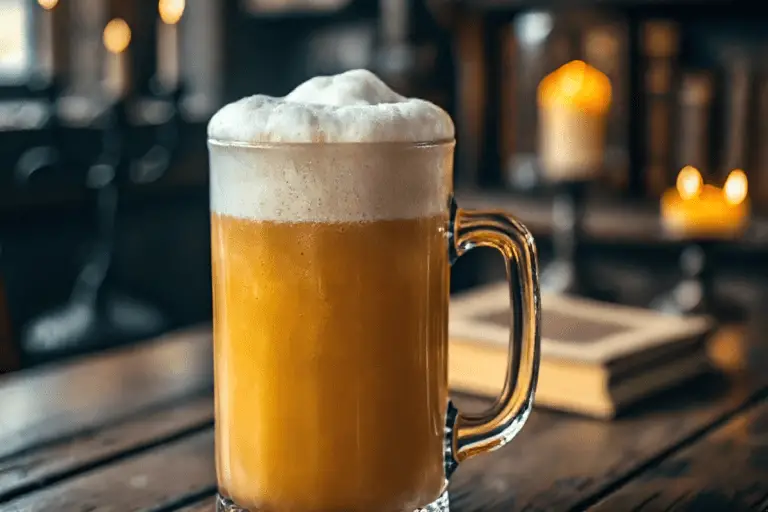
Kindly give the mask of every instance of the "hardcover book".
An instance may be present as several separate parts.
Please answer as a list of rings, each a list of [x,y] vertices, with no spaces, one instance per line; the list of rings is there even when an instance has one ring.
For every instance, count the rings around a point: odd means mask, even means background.
[[[714,325],[709,317],[682,317],[663,314],[647,309],[623,306],[556,294],[542,293],[542,355],[535,404],[603,418],[613,418],[621,409],[639,400],[704,372],[710,367],[704,340]],[[506,370],[510,328],[509,291],[505,282],[479,288],[451,298],[449,328],[449,377],[452,389],[494,397],[501,390]]]

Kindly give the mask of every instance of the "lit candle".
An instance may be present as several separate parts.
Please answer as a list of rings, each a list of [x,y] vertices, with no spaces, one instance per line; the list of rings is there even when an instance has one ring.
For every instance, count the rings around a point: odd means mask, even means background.
[[[158,4],[159,17],[157,29],[157,77],[162,88],[167,91],[175,90],[179,82],[180,69],[178,24],[183,14],[185,7],[185,0],[160,0]]]
[[[122,99],[127,95],[130,81],[129,54],[128,49],[131,39],[131,31],[124,19],[116,18],[108,22],[103,32],[103,42],[107,51],[105,67],[106,71],[105,88],[110,99]]]
[[[672,234],[685,237],[722,238],[734,237],[742,233],[746,226],[749,218],[748,181],[745,173],[739,169],[731,171],[722,189],[713,185],[705,184],[698,170],[691,166],[686,166],[678,174],[676,188],[667,190],[663,195],[661,201],[662,222],[665,229]]]
[[[54,61],[54,8],[58,5],[58,0],[38,0],[38,4],[42,9],[38,27],[39,61],[39,65],[41,73],[46,79],[50,80],[55,76]]]
[[[581,61],[571,61],[541,80],[538,90],[539,120],[539,155],[545,177],[554,181],[577,181],[590,179],[602,171],[605,149],[607,113],[611,103],[611,85],[607,75]]]

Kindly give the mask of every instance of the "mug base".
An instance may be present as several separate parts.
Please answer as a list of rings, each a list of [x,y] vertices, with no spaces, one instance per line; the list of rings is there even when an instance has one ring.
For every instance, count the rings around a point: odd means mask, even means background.
[[[448,492],[446,489],[441,496],[437,500],[414,511],[415,512],[450,512],[449,505],[449,497]],[[216,512],[260,512],[257,510],[249,510],[238,506],[233,502],[231,500],[220,495],[217,495],[216,506]]]

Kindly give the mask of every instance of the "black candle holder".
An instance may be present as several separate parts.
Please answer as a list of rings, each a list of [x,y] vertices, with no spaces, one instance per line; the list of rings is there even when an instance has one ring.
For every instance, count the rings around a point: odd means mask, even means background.
[[[61,165],[61,152],[59,147],[61,134],[61,125],[59,116],[58,99],[61,88],[55,80],[50,80],[39,88],[29,86],[25,87],[26,98],[41,99],[45,101],[48,112],[48,117],[43,130],[45,140],[43,144],[33,146],[22,153],[16,163],[14,171],[15,178],[18,183],[25,185],[34,179],[46,179],[36,177],[40,175],[47,175],[47,179],[51,180],[52,176]]]
[[[678,262],[678,268],[680,272],[680,280],[675,286],[652,303],[653,308],[666,313],[683,315],[696,314],[707,314],[711,312],[714,294],[714,288],[712,262],[712,253],[716,242],[709,240],[692,241],[681,250]]]
[[[127,100],[121,99],[112,104],[102,120],[103,124],[101,152],[86,173],[86,188],[91,191],[96,227],[93,247],[77,278],[68,301],[59,307],[44,313],[27,324],[22,331],[22,346],[32,359],[43,360],[63,354],[77,353],[96,348],[107,342],[114,345],[159,334],[170,326],[170,322],[163,312],[151,304],[120,292],[114,281],[114,249],[117,229],[118,209],[121,184],[125,182],[137,166],[155,167],[152,176],[162,175],[168,166],[177,146],[177,117],[172,117],[168,122],[174,126],[157,134],[158,144],[140,158],[133,158],[130,145],[133,127],[129,121]],[[158,159],[157,154],[166,155]]]
[[[158,87],[153,87],[154,95],[153,101],[158,102],[168,109],[168,115],[165,121],[155,127],[154,143],[146,152],[132,162],[130,172],[131,179],[134,183],[143,184],[154,182],[164,175],[176,156],[182,123],[180,109],[180,105],[183,94],[183,87],[179,86],[173,90],[165,90]]]
[[[715,275],[714,256],[728,241],[718,239],[692,239],[687,241],[679,256],[678,265],[680,280],[673,288],[656,299],[651,304],[652,308],[669,314],[686,315],[709,315],[721,320],[730,321],[738,320],[743,318],[744,312],[738,307],[730,303],[720,300],[715,292]]]
[[[597,286],[589,276],[583,244],[584,238],[584,221],[587,204],[587,193],[590,181],[570,181],[556,184],[552,213],[554,261],[542,271],[542,287],[550,291],[608,301],[613,298],[608,291]]]

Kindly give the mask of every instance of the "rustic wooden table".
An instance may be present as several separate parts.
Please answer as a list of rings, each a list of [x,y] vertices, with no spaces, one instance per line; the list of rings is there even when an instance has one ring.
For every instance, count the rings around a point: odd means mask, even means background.
[[[146,511],[212,511],[215,488],[211,359],[211,342],[206,328],[177,333],[144,345],[62,364],[0,377],[0,510],[25,512]],[[744,369],[731,376],[709,376],[641,405],[614,422],[602,422],[537,409],[516,441],[493,454],[471,460],[459,468],[451,484],[453,511],[535,511],[588,510],[609,511],[704,510],[711,511],[768,510],[768,358],[763,347],[747,347]],[[472,397],[457,397],[460,406],[479,407],[484,403]]]

